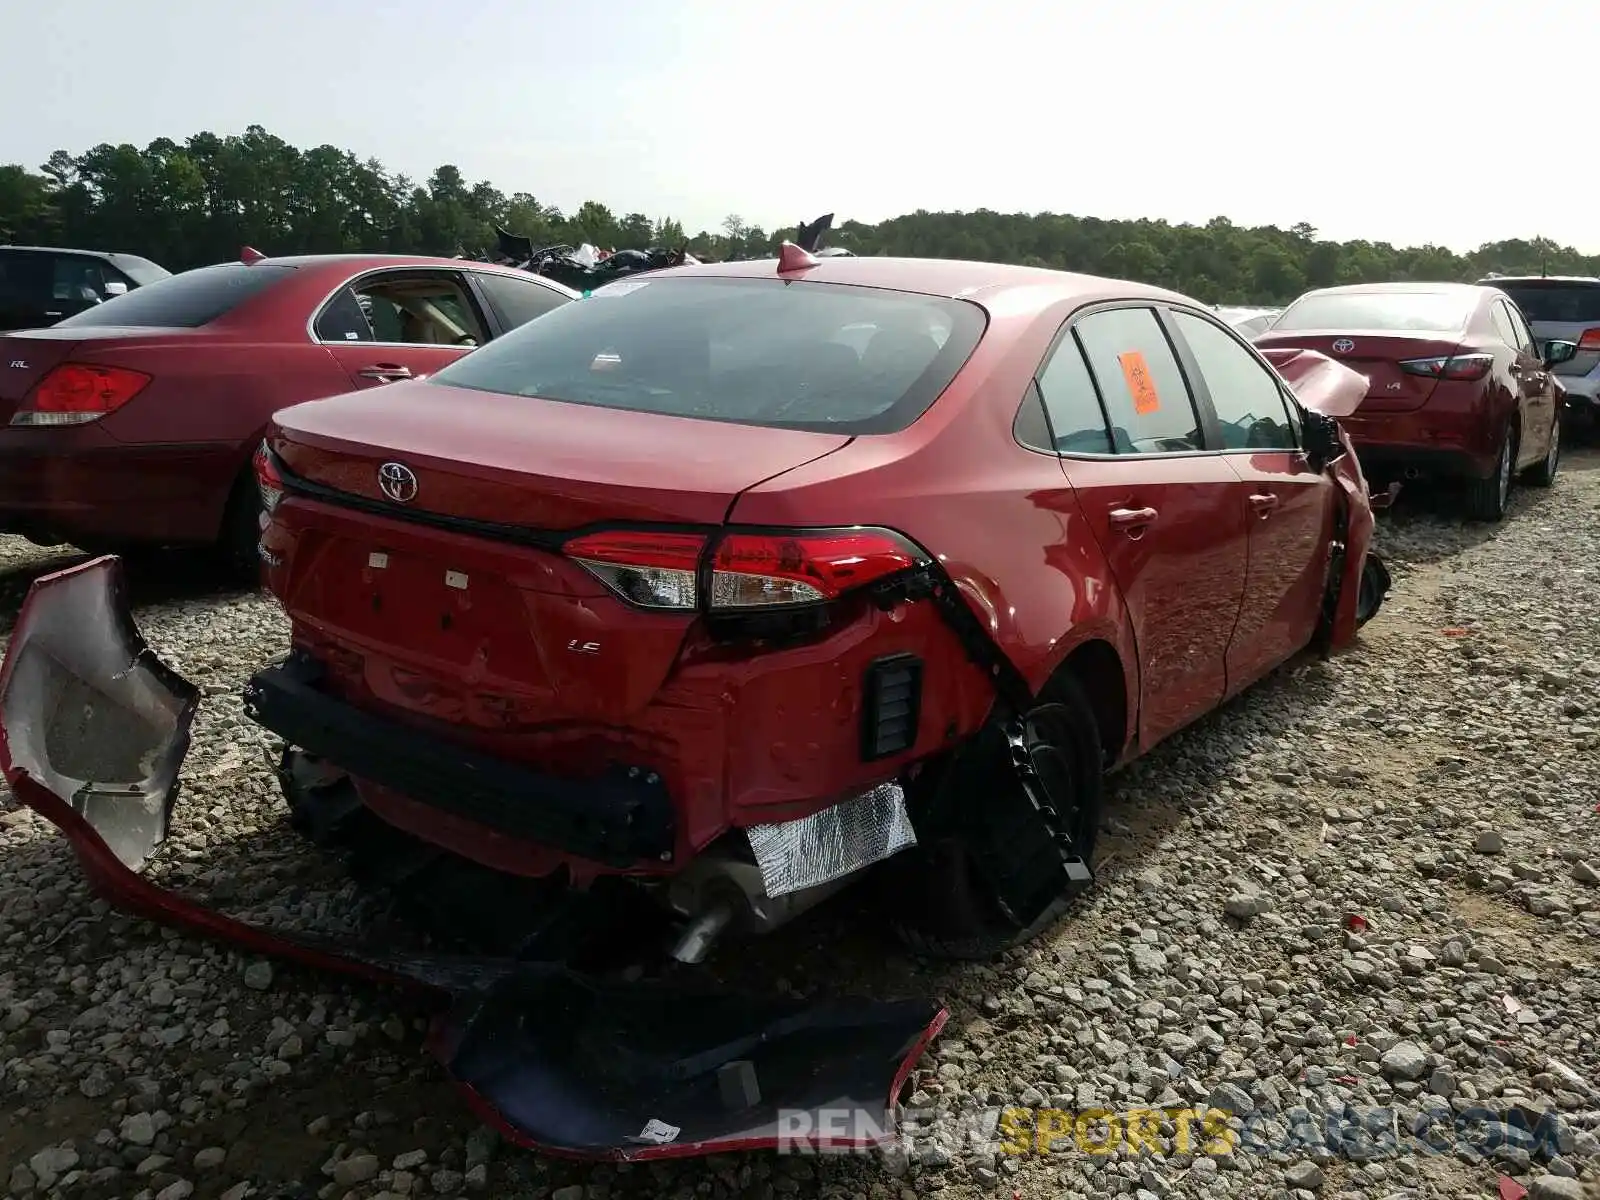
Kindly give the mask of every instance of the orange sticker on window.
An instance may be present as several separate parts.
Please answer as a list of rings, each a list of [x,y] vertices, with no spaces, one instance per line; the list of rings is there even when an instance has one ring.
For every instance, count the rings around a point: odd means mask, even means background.
[[[1128,351],[1118,356],[1118,361],[1131,396],[1135,414],[1146,415],[1157,412],[1161,406],[1158,392],[1143,354],[1138,351]]]

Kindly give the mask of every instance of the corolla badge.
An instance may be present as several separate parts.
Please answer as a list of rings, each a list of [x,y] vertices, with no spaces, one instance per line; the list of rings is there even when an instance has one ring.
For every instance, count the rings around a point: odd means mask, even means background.
[[[378,474],[379,486],[385,496],[397,503],[406,503],[414,499],[418,491],[418,482],[413,472],[403,464],[396,462],[386,462],[379,467]]]
[[[1350,353],[1354,348],[1354,343],[1351,339],[1345,338],[1339,338],[1332,343],[1332,349],[1339,353]]]

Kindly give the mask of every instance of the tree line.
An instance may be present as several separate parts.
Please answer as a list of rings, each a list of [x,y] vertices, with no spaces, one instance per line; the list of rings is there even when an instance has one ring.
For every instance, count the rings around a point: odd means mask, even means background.
[[[35,171],[18,164],[0,166],[0,242],[67,246],[138,253],[176,271],[236,257],[244,244],[274,255],[361,251],[473,256],[494,249],[496,225],[544,244],[588,242],[608,248],[686,247],[698,255],[723,259],[770,254],[794,228],[767,230],[730,214],[719,229],[689,235],[676,218],[617,212],[592,199],[568,214],[526,192],[504,192],[487,181],[469,183],[455,165],[442,165],[423,183],[386,169],[381,162],[327,144],[303,151],[255,125],[241,135],[195,134],[180,142],[164,137],[144,146],[101,144],[78,155],[59,150]],[[1322,240],[1310,225],[1241,227],[1220,216],[1201,226],[1154,220],[1111,220],[1054,213],[918,212],[871,224],[850,220],[838,223],[826,241],[861,254],[961,258],[1060,268],[1153,283],[1220,304],[1280,304],[1311,287],[1390,280],[1472,281],[1491,272],[1600,275],[1600,259],[1539,237],[1488,243],[1465,255],[1440,246],[1398,247],[1383,242]],[[795,213],[796,225],[818,215]]]

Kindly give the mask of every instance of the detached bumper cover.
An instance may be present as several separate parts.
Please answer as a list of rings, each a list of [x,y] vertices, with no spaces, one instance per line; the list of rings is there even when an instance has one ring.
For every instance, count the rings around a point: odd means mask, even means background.
[[[893,1105],[913,1066],[947,1017],[934,1002],[842,1000],[823,1005],[690,992],[657,984],[607,985],[555,964],[414,954],[343,944],[315,935],[287,935],[241,922],[154,883],[140,872],[166,837],[199,694],[151,653],[131,619],[116,558],[103,558],[35,581],[18,618],[0,675],[0,763],[13,796],[65,832],[94,887],[112,903],[142,916],[302,964],[431,993],[441,1004],[428,1045],[479,1114],[514,1142],[555,1155],[583,1159],[650,1159],[776,1148],[871,1149],[891,1137]],[[841,1137],[796,1131],[848,1131]]]

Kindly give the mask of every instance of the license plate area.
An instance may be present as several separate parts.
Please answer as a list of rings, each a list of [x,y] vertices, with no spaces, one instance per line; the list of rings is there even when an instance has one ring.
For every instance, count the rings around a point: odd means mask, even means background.
[[[518,587],[495,572],[434,556],[336,538],[324,558],[329,585],[322,590],[320,607],[330,624],[352,632],[365,644],[384,647],[395,660],[448,666],[480,679],[491,676],[525,680],[540,678],[530,605]]]

